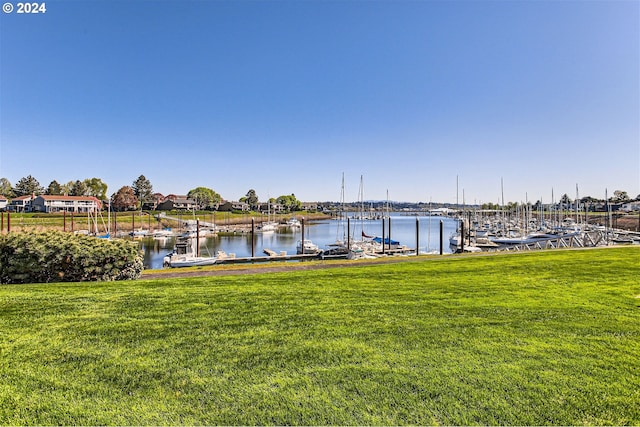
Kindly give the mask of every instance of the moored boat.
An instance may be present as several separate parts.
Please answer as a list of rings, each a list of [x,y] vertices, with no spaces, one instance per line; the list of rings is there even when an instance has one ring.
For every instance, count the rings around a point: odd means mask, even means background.
[[[195,239],[180,237],[176,243],[173,251],[165,256],[163,260],[163,266],[175,268],[179,267],[202,266],[217,264],[218,258],[216,257],[208,257],[198,256],[197,248],[195,246]]]

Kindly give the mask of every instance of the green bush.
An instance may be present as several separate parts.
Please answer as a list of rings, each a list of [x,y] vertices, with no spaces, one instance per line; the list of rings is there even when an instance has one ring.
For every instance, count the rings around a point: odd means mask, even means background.
[[[0,236],[0,283],[33,283],[124,280],[138,278],[143,268],[143,259],[136,244],[123,240],[107,240],[94,237],[54,231],[45,232],[11,233]]]

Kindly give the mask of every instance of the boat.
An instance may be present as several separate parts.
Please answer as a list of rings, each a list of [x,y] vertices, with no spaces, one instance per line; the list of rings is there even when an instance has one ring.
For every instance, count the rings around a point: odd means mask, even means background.
[[[321,251],[317,245],[315,244],[310,240],[299,240],[297,243],[297,254],[317,254]]]
[[[277,231],[278,227],[278,223],[273,221],[263,222],[259,229],[259,231],[263,232],[264,233],[273,232]]]
[[[149,234],[148,230],[142,229],[140,229],[138,230],[130,231],[129,236],[136,238],[137,237],[144,237],[148,235]]]
[[[291,228],[299,228],[301,227],[301,223],[298,219],[294,218],[292,218],[287,221],[286,225]]]
[[[163,260],[163,266],[172,268],[198,266],[202,266],[213,265],[217,263],[218,259],[217,257],[206,257],[198,256],[195,239],[180,237],[176,243],[173,251],[165,256]]]
[[[278,222],[272,220],[271,217],[271,206],[269,201],[268,206],[268,208],[267,221],[262,223],[258,230],[262,232],[263,233],[268,233],[277,231],[279,226]]]
[[[174,236],[174,234],[171,228],[165,228],[161,230],[158,230],[152,233],[152,237],[158,239],[166,238]]]

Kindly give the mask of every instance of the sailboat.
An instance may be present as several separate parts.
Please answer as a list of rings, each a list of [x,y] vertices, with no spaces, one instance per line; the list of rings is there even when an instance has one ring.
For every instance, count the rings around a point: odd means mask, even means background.
[[[277,231],[279,225],[278,222],[272,220],[271,217],[271,212],[270,201],[269,199],[268,206],[268,213],[267,222],[263,222],[260,228],[260,231],[264,233],[274,232]]]

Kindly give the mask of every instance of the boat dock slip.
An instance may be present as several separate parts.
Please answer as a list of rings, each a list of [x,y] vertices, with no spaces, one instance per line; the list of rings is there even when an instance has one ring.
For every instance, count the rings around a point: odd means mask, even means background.
[[[261,262],[284,261],[296,261],[303,260],[318,259],[318,254],[303,254],[287,255],[286,252],[278,254],[274,251],[269,250],[273,255],[266,256],[250,257],[240,257],[218,258],[216,264],[224,264],[247,263]]]

